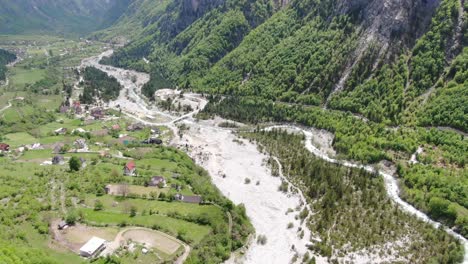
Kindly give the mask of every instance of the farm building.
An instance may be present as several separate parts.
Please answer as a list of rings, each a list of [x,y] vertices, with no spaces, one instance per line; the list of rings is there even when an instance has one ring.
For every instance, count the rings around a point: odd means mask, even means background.
[[[166,181],[164,177],[160,176],[154,176],[156,177],[152,177],[148,184],[149,186],[153,186],[164,187],[166,186]]]
[[[80,255],[84,257],[88,257],[88,258],[97,256],[101,251],[105,249],[106,245],[106,241],[103,239],[96,237],[92,237],[87,243],[80,248]]]
[[[129,176],[135,176],[136,174],[136,165],[134,161],[129,161],[124,167],[124,175]]]

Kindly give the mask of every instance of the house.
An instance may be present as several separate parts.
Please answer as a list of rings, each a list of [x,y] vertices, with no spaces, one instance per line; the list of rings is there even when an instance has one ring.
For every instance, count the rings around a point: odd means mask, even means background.
[[[61,230],[68,228],[68,224],[64,221],[62,219],[62,221],[58,223],[58,229]]]
[[[125,165],[124,170],[124,175],[129,176],[136,176],[136,165],[134,161],[130,161]]]
[[[194,195],[196,196],[188,196],[180,194],[177,194],[174,196],[175,200],[187,203],[199,204],[202,203],[202,197],[200,196]]]
[[[62,148],[66,145],[63,143],[56,143],[52,145],[53,153],[56,154],[62,153]]]
[[[154,176],[156,177],[152,177],[148,184],[148,186],[155,186],[162,187],[166,187],[166,181],[164,177],[160,176]]]
[[[106,248],[106,240],[96,237],[92,237],[89,241],[80,248],[80,255],[88,258],[95,257]]]
[[[58,135],[63,135],[67,133],[67,129],[62,127],[63,128],[60,128],[54,131],[55,134]]]
[[[91,109],[91,116],[94,117],[95,120],[98,120],[103,118],[105,114],[104,115],[104,111],[103,109],[98,107],[98,108]]]
[[[81,128],[77,128],[73,130],[72,129],[72,134],[81,133],[86,133],[87,131],[85,129]]]
[[[133,124],[132,124],[128,126],[127,127],[127,131],[137,131],[142,130],[146,127],[141,123],[135,123]]]
[[[63,165],[65,163],[64,158],[63,156],[57,155],[55,156],[54,156],[52,160],[52,164],[57,165]]]
[[[62,104],[59,109],[59,112],[62,113],[67,113],[69,110],[70,109],[69,106],[68,106],[64,104]]]
[[[113,125],[112,126],[112,130],[117,131],[121,130],[120,125],[116,124],[115,124]]]
[[[44,149],[42,145],[40,144],[42,143],[36,143],[26,146],[29,150],[37,150]]]
[[[85,139],[80,138],[76,140],[75,139],[74,145],[75,145],[77,149],[87,149],[87,145]]]
[[[9,145],[4,143],[0,143],[0,151],[3,152],[8,152],[10,150],[10,146]]]
[[[83,110],[79,101],[74,101],[76,102],[73,102],[72,108],[74,112],[74,113],[78,115],[83,113]]]

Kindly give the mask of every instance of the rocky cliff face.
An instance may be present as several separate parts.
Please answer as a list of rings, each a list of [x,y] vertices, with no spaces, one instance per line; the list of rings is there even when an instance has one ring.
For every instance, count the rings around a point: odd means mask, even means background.
[[[374,70],[382,60],[387,60],[395,54],[400,53],[402,49],[411,48],[414,44],[426,31],[430,24],[432,17],[440,3],[441,0],[346,0],[338,2],[335,15],[348,15],[354,19],[359,26],[360,34],[357,47],[351,55],[344,70],[339,82],[336,84],[333,94],[342,90],[351,72],[355,67],[364,57],[372,44],[374,51],[379,54],[373,56]]]
[[[349,1],[340,1],[338,8],[338,13],[343,14],[349,14],[353,17],[361,21],[361,25],[367,35],[380,41],[386,43],[392,40],[397,41],[406,41],[406,44],[411,44],[425,32],[437,7],[439,6],[440,0],[356,0]]]

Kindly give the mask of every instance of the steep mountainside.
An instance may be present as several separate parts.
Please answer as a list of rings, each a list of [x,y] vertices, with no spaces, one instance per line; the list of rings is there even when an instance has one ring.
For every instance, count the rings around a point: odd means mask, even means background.
[[[65,33],[82,33],[91,32],[113,23],[127,7],[129,1],[105,0],[20,0],[11,1],[9,0],[0,0],[0,34],[7,34],[48,32],[64,34]]]
[[[463,35],[456,31],[466,30],[463,21],[463,3],[457,0],[446,0],[441,3],[437,0],[405,1],[401,0],[381,1],[362,0],[348,1],[293,1],[287,5],[274,1],[179,1],[163,2],[153,8],[154,12],[139,11],[146,1],[134,2],[134,8],[116,26],[128,23],[139,26],[141,32],[135,41],[120,51],[108,62],[117,65],[145,69],[153,73],[153,81],[146,91],[150,97],[154,90],[170,83],[199,90],[227,94],[253,95],[286,102],[313,105],[324,105],[332,108],[356,112],[376,121],[397,124],[401,123],[404,110],[410,102],[430,88],[454,56],[460,52]],[[399,74],[405,79],[379,94],[375,94],[375,83],[382,84],[382,76],[396,70],[388,67],[393,64],[401,66]],[[141,61],[144,56],[155,62],[151,70]],[[374,106],[379,101],[386,101],[382,105]],[[359,102],[363,95],[368,99]]]
[[[468,40],[466,11],[468,4],[463,0],[338,0],[298,0],[284,1],[262,0],[168,0],[158,2],[143,10],[137,7],[150,6],[146,0],[136,1],[114,27],[103,33],[99,37],[113,36],[124,25],[135,25],[136,31],[132,42],[102,62],[149,72],[152,78],[142,91],[151,98],[157,89],[176,86],[214,95],[223,95],[223,101],[214,96],[204,112],[252,123],[267,121],[294,122],[329,130],[335,134],[334,148],[344,157],[368,163],[390,160],[398,165],[398,173],[404,185],[402,196],[422,210],[456,228],[466,236],[468,232],[468,155],[468,146],[464,136],[468,129],[468,98],[466,45]],[[417,163],[407,163],[412,155],[421,145],[425,151],[417,156]],[[459,129],[458,133],[448,132],[440,126]]]

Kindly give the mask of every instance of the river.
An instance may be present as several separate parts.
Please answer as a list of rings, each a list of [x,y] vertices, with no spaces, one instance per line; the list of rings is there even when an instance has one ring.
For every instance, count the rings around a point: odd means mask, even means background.
[[[282,181],[281,177],[273,177],[271,172],[265,165],[265,161],[268,157],[260,152],[255,144],[251,143],[246,140],[238,139],[231,129],[221,128],[217,125],[223,120],[195,121],[193,117],[206,105],[207,101],[197,94],[185,94],[184,96],[199,101],[199,109],[180,117],[170,114],[152,106],[140,96],[142,87],[149,79],[149,75],[137,72],[99,64],[99,60],[104,56],[112,55],[112,51],[107,51],[100,55],[83,60],[81,66],[93,66],[115,77],[124,87],[118,99],[107,106],[119,109],[129,117],[149,125],[168,126],[177,135],[179,131],[176,122],[183,122],[191,128],[184,132],[182,137],[175,136],[172,144],[186,150],[197,163],[208,171],[214,183],[224,195],[237,204],[244,204],[248,215],[258,235],[265,235],[268,243],[261,245],[252,241],[243,257],[230,259],[228,263],[240,262],[245,263],[289,263],[296,254],[301,255],[307,252],[307,246],[311,233],[308,227],[294,217],[306,206],[303,201],[303,193],[299,193],[294,195],[282,193],[278,189]],[[383,177],[388,196],[403,210],[432,225],[436,228],[441,224],[433,221],[429,217],[400,198],[397,180],[388,172],[379,169],[378,173]],[[377,169],[372,166],[334,159],[314,146],[312,142],[312,131],[294,126],[286,125],[284,126],[274,126],[269,128],[285,128],[292,129],[302,132],[306,136],[305,147],[313,154],[329,162],[338,163],[346,167],[361,168],[373,172]],[[463,244],[466,252],[468,252],[468,244],[465,238],[446,227],[447,232],[460,240]],[[317,256],[317,263],[326,263],[326,259]],[[305,231],[302,239],[299,235],[298,227]],[[468,254],[465,254],[464,263],[468,263]],[[289,223],[293,224],[294,228],[287,228]]]

